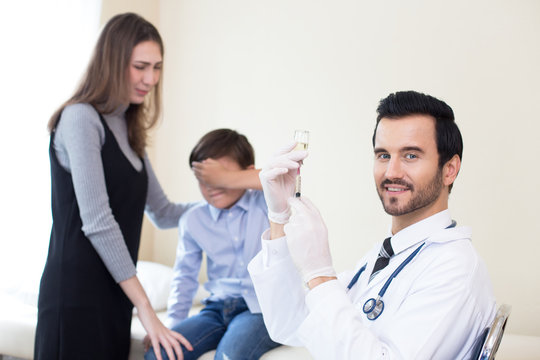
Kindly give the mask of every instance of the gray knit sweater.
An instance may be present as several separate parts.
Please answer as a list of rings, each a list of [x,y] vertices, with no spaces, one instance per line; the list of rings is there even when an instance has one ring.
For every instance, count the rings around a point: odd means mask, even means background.
[[[112,214],[107,193],[101,158],[101,149],[105,141],[105,131],[96,111],[89,104],[75,104],[65,107],[57,127],[53,145],[60,163],[72,176],[75,193],[79,207],[84,232],[103,261],[117,283],[136,275],[136,269],[123,239],[121,231]],[[145,212],[156,226],[163,228],[176,227],[181,214],[189,208],[192,204],[174,204],[168,200],[157,180],[146,154],[144,160],[148,176],[148,192],[146,201]],[[129,145],[125,117],[125,107],[111,114],[104,115],[105,120],[115,137],[124,155],[139,172],[142,168],[142,162]]]

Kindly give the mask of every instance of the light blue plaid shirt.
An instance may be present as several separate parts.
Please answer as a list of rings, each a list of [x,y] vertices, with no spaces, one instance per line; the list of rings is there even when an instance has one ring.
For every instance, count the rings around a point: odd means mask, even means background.
[[[208,281],[203,285],[211,294],[204,302],[234,297],[243,297],[252,313],[259,313],[260,309],[247,268],[248,263],[261,249],[261,233],[269,227],[267,215],[267,208],[262,191],[247,190],[241,198],[229,209],[218,209],[203,201],[187,211],[181,218],[179,224],[179,236],[174,273],[168,304],[168,312],[167,325],[171,327],[187,317],[194,296],[199,285],[198,278],[203,252],[207,255],[207,273]]]

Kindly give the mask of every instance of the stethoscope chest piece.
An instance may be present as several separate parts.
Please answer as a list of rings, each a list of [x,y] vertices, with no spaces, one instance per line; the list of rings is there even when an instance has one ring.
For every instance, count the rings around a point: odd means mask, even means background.
[[[372,298],[368,299],[365,303],[363,307],[363,311],[366,315],[369,320],[375,320],[380,316],[384,309],[384,303],[379,295],[378,295],[376,299]]]

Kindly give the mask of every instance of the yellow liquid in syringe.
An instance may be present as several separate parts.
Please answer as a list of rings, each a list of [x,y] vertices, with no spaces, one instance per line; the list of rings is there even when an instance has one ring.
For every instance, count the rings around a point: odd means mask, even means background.
[[[296,175],[295,184],[295,197],[300,197],[301,195],[301,183],[300,168],[298,168],[297,177]],[[308,146],[308,144],[306,143],[298,142],[294,149],[295,150],[307,150]],[[300,163],[302,164],[302,160]]]

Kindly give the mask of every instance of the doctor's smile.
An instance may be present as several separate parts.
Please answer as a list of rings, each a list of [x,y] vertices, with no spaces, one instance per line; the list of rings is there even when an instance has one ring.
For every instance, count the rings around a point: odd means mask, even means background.
[[[396,188],[394,187],[386,187],[386,190],[390,192],[403,192],[409,189]]]
[[[413,185],[402,180],[396,179],[392,180],[386,179],[381,183],[380,188],[385,191],[389,193],[391,193],[391,195],[397,195],[403,193],[407,191],[414,191],[414,187]]]

